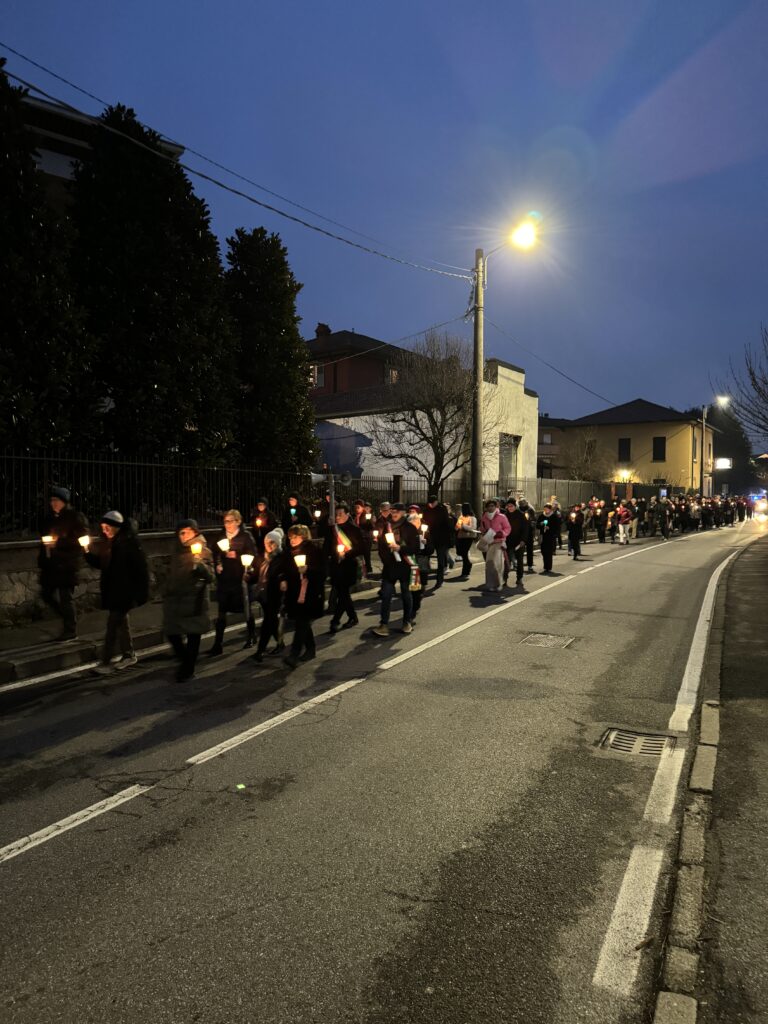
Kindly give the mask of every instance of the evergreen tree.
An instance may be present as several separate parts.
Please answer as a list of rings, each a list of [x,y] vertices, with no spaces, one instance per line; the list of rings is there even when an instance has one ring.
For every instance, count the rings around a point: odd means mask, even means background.
[[[68,237],[66,222],[58,222],[48,207],[38,179],[31,137],[24,127],[23,97],[27,91],[12,86],[2,69],[6,61],[0,60],[0,229],[0,320],[3,341],[0,347],[0,445],[24,447],[64,445],[77,438],[77,422],[84,409],[73,395],[89,354],[82,319],[74,303],[66,270]]]
[[[78,231],[73,266],[80,298],[88,313],[88,325],[99,346],[93,373],[101,398],[102,440],[122,452],[163,456],[220,457],[231,437],[232,383],[229,354],[231,336],[223,298],[223,282],[217,241],[211,231],[206,203],[196,197],[182,168],[162,147],[158,135],[140,125],[132,109],[120,105],[106,109],[94,134],[91,153],[76,172],[73,217]]]
[[[242,453],[260,463],[297,471],[309,469],[315,453],[314,414],[310,398],[310,366],[307,348],[299,333],[296,298],[301,286],[295,279],[287,261],[287,252],[278,236],[258,227],[250,232],[239,228],[228,241],[227,261],[230,267],[225,273],[228,307],[237,337],[238,362],[242,395],[242,414],[238,418],[242,428],[240,440]]]

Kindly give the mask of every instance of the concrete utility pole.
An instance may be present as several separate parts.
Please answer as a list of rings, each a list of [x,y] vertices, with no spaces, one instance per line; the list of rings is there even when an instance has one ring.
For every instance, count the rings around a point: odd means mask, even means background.
[[[707,406],[703,404],[702,408],[701,431],[700,473],[700,494],[703,499],[705,496],[704,488],[705,484],[705,440],[706,422]]]
[[[471,447],[471,481],[473,509],[479,520],[483,510],[483,394],[484,372],[484,291],[485,261],[483,249],[476,249],[475,254],[474,283],[474,351],[473,374],[473,417]]]

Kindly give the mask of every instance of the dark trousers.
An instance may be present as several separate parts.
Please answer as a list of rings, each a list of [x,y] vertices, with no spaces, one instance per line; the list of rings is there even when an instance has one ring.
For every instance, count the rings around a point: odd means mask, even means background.
[[[397,584],[384,579],[381,586],[381,622],[385,624],[389,622],[391,603],[395,593]],[[412,618],[412,609],[413,605],[411,592],[409,588],[409,578],[406,576],[404,580],[401,576],[399,583],[402,598],[403,610],[403,618],[404,622],[410,622]]]
[[[557,536],[543,538],[541,542],[541,552],[544,565],[544,570],[548,572],[552,571],[554,553],[557,542]]]
[[[581,538],[580,534],[574,532],[574,533],[569,534],[569,546],[575,558],[581,556]]]
[[[345,612],[350,620],[354,620],[356,617],[353,600],[351,594],[349,584],[342,584],[337,582],[333,585],[336,593],[336,604],[334,613],[331,621],[333,625],[338,625],[341,619],[342,614]]]
[[[511,570],[513,563],[515,566],[517,582],[521,582],[524,572],[524,562],[526,551],[525,546],[517,547],[511,550],[507,549],[508,560],[504,574],[504,581],[505,583]]]
[[[532,569],[534,562],[534,541],[533,532],[531,531],[526,542],[526,560],[528,569]]]
[[[74,603],[74,587],[66,587],[54,585],[44,580],[41,583],[41,597],[44,603],[53,609],[62,618],[64,631],[73,635],[76,631],[76,615]]]
[[[291,647],[291,656],[298,657],[304,648],[308,654],[315,654],[315,641],[312,628],[312,621],[308,616],[302,615],[297,615],[295,619],[294,632]]]
[[[167,638],[179,662],[179,678],[190,678],[194,675],[194,671],[199,651],[201,639],[201,634],[190,634],[186,636],[186,644],[183,635],[168,635]]]
[[[449,548],[446,546],[436,548],[437,569],[436,578],[436,586],[440,586],[443,582],[447,563]]]
[[[606,532],[605,525],[599,524],[596,527],[597,534],[599,543],[605,543],[605,538]]]
[[[133,654],[133,649],[128,612],[120,610],[110,610],[108,617],[102,654],[102,664],[108,664],[115,653],[115,648],[119,646],[120,653],[125,656]]]
[[[471,571],[471,562],[469,558],[469,553],[472,543],[472,538],[457,538],[456,545],[456,550],[457,554],[462,560],[462,574],[468,576]]]
[[[260,602],[262,609],[263,616],[260,631],[257,653],[263,654],[269,643],[270,639],[274,638],[278,646],[282,640],[280,633],[279,608],[267,602]]]

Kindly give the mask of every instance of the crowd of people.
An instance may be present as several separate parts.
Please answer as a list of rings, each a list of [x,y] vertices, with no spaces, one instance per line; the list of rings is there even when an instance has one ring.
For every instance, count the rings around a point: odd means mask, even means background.
[[[575,561],[582,557],[582,546],[588,542],[626,544],[646,535],[667,542],[672,534],[729,527],[753,517],[753,504],[747,496],[703,498],[699,495],[605,500],[596,496],[563,509],[555,495],[538,510],[522,496],[486,499],[479,519],[469,503],[455,509],[431,494],[424,504],[382,501],[376,509],[367,499],[336,503],[332,517],[329,497],[309,505],[293,492],[281,513],[271,509],[266,498],[258,499],[247,527],[239,510],[231,509],[222,515],[222,529],[210,545],[195,519],[182,519],[176,526],[174,547],[162,586],[163,630],[177,660],[177,680],[182,683],[194,676],[203,634],[215,629],[209,658],[222,656],[228,615],[246,622],[245,648],[254,648],[253,660],[262,662],[271,644],[289,669],[317,656],[313,623],[324,614],[329,590],[330,635],[359,624],[351,591],[362,578],[373,574],[372,554],[376,552],[379,564],[379,621],[370,634],[381,639],[389,636],[393,599],[399,593],[402,610],[401,633],[410,634],[417,623],[425,593],[440,589],[449,571],[459,567],[460,579],[467,579],[473,570],[472,545],[482,554],[485,592],[500,593],[514,571],[515,587],[524,588],[525,573],[534,573],[534,553],[540,551],[544,574],[552,574],[554,555],[564,548]],[[77,637],[74,595],[81,560],[100,571],[101,602],[109,617],[97,674],[108,675],[136,664],[128,613],[149,599],[149,568],[133,523],[115,509],[101,516],[98,538],[90,538],[86,519],[72,507],[68,489],[55,487],[50,493],[49,512],[42,525],[39,561],[42,599],[62,616],[62,641]],[[294,623],[290,647],[285,649],[284,621]],[[211,589],[216,595],[216,615],[211,622]],[[254,612],[261,610],[259,629]]]

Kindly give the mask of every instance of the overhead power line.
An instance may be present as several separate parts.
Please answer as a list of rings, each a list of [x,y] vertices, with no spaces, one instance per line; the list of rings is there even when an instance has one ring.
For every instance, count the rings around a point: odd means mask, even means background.
[[[370,254],[399,264],[439,275],[466,280],[472,280],[470,270],[434,261],[435,268],[364,245],[304,220],[231,186],[168,155],[158,151],[112,128],[114,133],[160,157],[176,163],[189,173],[299,225]],[[365,234],[322,215],[267,188],[190,147],[160,132],[153,132],[162,140],[184,146],[185,150],[210,164],[274,197],[318,218],[368,240],[383,244]],[[48,68],[0,40],[0,46],[25,61],[105,107],[111,104]],[[7,75],[27,88],[75,113],[82,114],[86,112],[47,92],[40,87],[6,70]],[[460,273],[450,273],[445,270],[438,270],[437,266],[449,267]],[[154,130],[139,122],[145,129]]]

